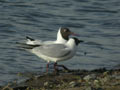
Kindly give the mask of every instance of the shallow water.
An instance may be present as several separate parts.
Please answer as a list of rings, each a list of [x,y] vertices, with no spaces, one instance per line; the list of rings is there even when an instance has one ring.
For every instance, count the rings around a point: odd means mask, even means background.
[[[56,34],[59,27],[68,27],[72,31],[80,34],[79,39],[83,40],[86,42],[83,44],[79,45],[77,54],[75,57],[68,61],[60,62],[61,63],[72,69],[89,69],[89,70],[93,69],[106,67],[107,68],[111,68],[115,67],[120,64],[120,29],[120,1],[118,0],[62,0],[29,0],[31,1],[25,0],[0,0],[0,56],[0,85],[2,85],[13,80],[20,79],[15,75],[19,72],[42,72],[45,70],[46,62],[36,56],[31,54],[31,53],[21,50],[17,47],[15,42],[24,40],[26,36],[30,36],[37,39],[46,40],[51,40],[49,39],[55,40],[56,38]]]

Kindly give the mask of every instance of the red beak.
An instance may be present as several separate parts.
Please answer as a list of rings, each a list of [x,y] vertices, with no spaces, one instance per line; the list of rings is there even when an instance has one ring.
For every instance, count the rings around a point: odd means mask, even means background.
[[[76,36],[80,36],[80,35],[73,32],[71,32],[71,35]]]

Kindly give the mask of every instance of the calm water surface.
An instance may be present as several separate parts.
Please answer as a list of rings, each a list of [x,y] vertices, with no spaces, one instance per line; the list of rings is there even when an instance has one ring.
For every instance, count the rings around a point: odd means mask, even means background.
[[[45,68],[46,62],[36,56],[31,54],[31,53],[21,50],[19,50],[18,46],[17,48],[15,42],[24,40],[26,36],[30,36],[37,39],[45,40],[56,39],[56,34],[59,27],[68,27],[72,31],[81,35],[77,38],[84,40],[86,42],[83,44],[79,45],[77,54],[75,57],[68,61],[61,62],[59,63],[63,64],[72,69],[89,69],[89,70],[93,69],[106,67],[107,68],[112,68],[118,66],[119,66],[120,62],[120,0],[0,0],[0,85],[6,84],[7,83],[13,80],[20,79],[15,75],[19,72],[36,72],[34,73],[46,71],[45,70]],[[84,55],[84,53],[85,52],[88,54]]]

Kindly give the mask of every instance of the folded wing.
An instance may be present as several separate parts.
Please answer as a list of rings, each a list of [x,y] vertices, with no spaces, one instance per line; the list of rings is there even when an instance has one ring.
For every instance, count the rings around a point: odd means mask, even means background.
[[[65,45],[61,44],[52,44],[48,45],[44,45],[39,47],[35,47],[33,50],[34,52],[45,55],[51,57],[57,58],[66,56],[66,55],[70,54],[71,50],[66,47]]]

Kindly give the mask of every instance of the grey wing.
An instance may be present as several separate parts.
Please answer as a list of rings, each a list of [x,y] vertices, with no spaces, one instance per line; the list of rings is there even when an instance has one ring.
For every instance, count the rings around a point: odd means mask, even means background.
[[[41,54],[51,57],[60,58],[58,57],[63,57],[69,54],[71,51],[68,49],[67,48],[65,45],[59,44],[50,44],[52,45],[48,45],[37,47],[36,46],[35,51]]]

